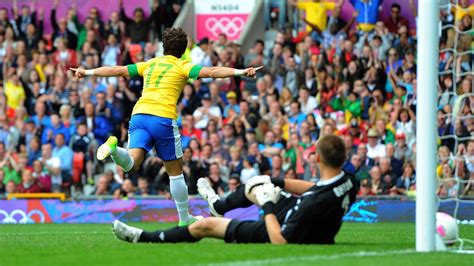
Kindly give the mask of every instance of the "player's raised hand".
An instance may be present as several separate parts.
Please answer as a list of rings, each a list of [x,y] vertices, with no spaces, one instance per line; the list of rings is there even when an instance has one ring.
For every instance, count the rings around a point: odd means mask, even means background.
[[[248,77],[255,77],[257,71],[263,68],[263,66],[258,67],[254,68],[255,67],[246,68],[244,71],[244,75]]]
[[[74,72],[74,77],[75,75],[76,79],[81,79],[85,77],[85,69],[79,68],[70,68],[70,70]]]

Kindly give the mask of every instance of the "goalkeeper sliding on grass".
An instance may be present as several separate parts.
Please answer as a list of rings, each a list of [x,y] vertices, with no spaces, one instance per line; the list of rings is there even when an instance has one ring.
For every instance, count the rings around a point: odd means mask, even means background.
[[[351,205],[355,201],[356,189],[351,177],[345,174],[341,169],[345,159],[345,145],[340,137],[333,135],[328,135],[321,138],[316,145],[317,151],[316,155],[319,163],[321,178],[316,184],[309,181],[272,179],[267,176],[257,176],[249,180],[247,184],[240,187],[226,198],[221,200],[215,193],[207,180],[201,178],[198,182],[199,193],[209,202],[211,213],[215,216],[219,216],[232,209],[249,206],[253,204],[249,199],[261,206],[264,212],[264,219],[259,221],[241,221],[218,217],[206,218],[186,227],[177,227],[166,230],[160,230],[153,232],[148,232],[127,225],[119,221],[114,221],[113,228],[115,234],[119,239],[135,243],[139,242],[160,243],[195,242],[205,237],[219,238],[232,243],[265,243],[269,242],[277,244],[291,243],[310,244],[333,244],[335,237],[341,226],[343,217]],[[288,193],[300,195],[298,198]]]
[[[223,67],[202,67],[179,59],[185,51],[187,44],[187,34],[180,28],[167,28],[163,34],[163,49],[164,56],[152,59],[146,62],[142,62],[125,66],[103,67],[90,70],[71,68],[77,78],[82,78],[86,76],[97,76],[101,77],[122,76],[127,77],[144,76],[144,86],[142,95],[134,107],[129,127],[129,140],[128,149],[117,147],[118,139],[112,136],[97,149],[97,160],[103,160],[110,156],[114,162],[128,172],[139,168],[147,153],[154,147],[158,156],[162,159],[170,180],[170,192],[176,203],[179,217],[179,226],[186,226],[196,221],[196,217],[191,216],[188,211],[188,190],[184,178],[182,168],[182,158],[183,154],[180,135],[177,124],[177,103],[184,86],[189,78],[195,79],[200,78],[224,78],[234,76],[244,76],[253,77],[260,68],[249,68],[242,70]]]

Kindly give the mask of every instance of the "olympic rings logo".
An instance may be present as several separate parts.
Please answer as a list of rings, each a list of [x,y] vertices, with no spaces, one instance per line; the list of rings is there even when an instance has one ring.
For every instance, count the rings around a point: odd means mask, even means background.
[[[245,23],[243,19],[239,17],[235,17],[231,19],[226,17],[223,17],[219,19],[212,17],[205,20],[205,26],[206,30],[212,33],[216,37],[221,33],[225,34],[231,38],[235,38],[241,32],[243,28]]]
[[[4,210],[0,210],[0,224],[15,224],[19,223],[20,224],[34,223],[36,222],[32,219],[33,215],[37,215],[39,218],[39,223],[43,223],[45,222],[45,218],[44,214],[40,211],[35,209],[30,211],[27,215],[23,210],[16,209],[18,210],[14,210],[9,214],[5,211]]]

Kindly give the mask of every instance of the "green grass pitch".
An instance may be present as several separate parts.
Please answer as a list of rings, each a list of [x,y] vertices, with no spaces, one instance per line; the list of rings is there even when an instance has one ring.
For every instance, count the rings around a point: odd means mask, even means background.
[[[87,266],[94,265],[202,265],[206,264],[225,265],[388,265],[470,265],[474,265],[474,255],[447,253],[428,253],[420,254],[414,252],[415,225],[411,223],[389,223],[367,224],[345,223],[338,235],[336,245],[327,246],[315,245],[290,245],[280,246],[265,244],[225,244],[222,240],[208,239],[192,244],[132,244],[116,240],[111,231],[111,224],[56,225],[52,224],[30,225],[0,225],[0,265],[62,265],[66,266],[75,265]],[[141,223],[132,225],[150,230],[169,227],[170,224]],[[474,226],[460,226],[461,236],[474,239]]]

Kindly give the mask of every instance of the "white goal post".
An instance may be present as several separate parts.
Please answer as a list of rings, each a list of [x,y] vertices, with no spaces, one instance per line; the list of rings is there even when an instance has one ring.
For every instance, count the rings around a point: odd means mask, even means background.
[[[435,240],[436,228],[436,220],[435,216],[437,211],[436,196],[437,137],[437,126],[436,122],[438,85],[438,60],[439,56],[438,52],[439,42],[439,20],[440,0],[418,0],[418,9],[419,15],[417,29],[417,96],[416,143],[417,147],[416,164],[417,185],[416,212],[416,250],[420,252],[428,252],[436,250]]]

